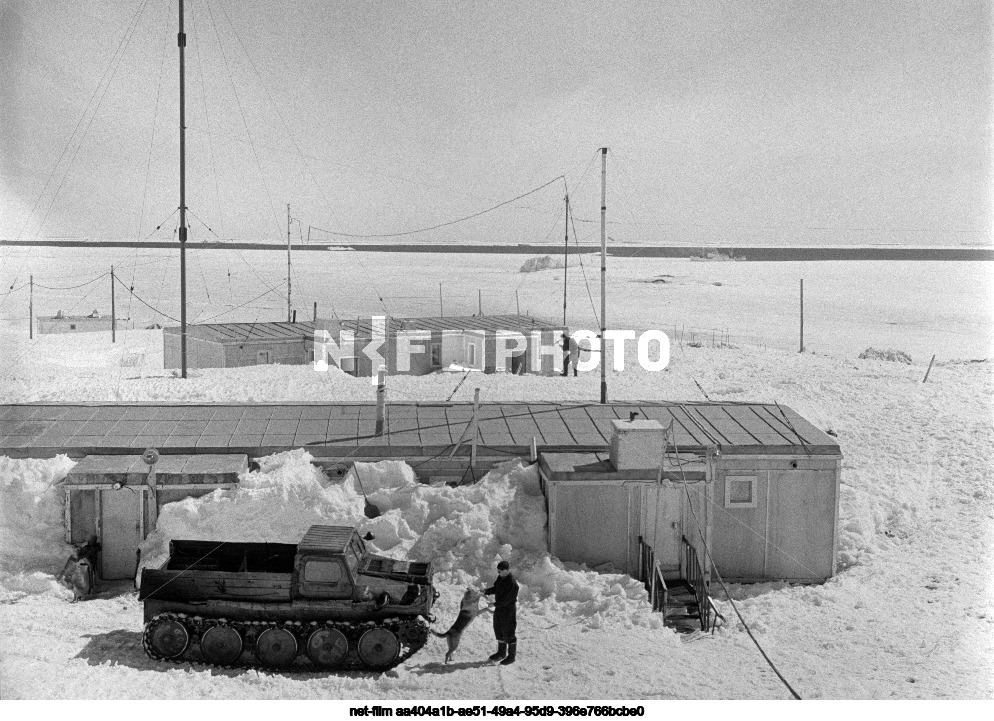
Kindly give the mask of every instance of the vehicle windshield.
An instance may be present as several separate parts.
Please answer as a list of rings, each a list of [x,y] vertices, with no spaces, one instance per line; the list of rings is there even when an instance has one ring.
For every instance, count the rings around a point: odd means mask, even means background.
[[[357,573],[358,566],[363,554],[363,550],[361,545],[361,540],[354,537],[345,551],[345,559],[347,564],[352,572],[353,576]]]

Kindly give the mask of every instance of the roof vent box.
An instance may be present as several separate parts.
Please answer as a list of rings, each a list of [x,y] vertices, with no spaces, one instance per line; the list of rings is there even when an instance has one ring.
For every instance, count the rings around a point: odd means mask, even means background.
[[[613,431],[610,443],[610,461],[615,470],[640,470],[655,469],[659,467],[663,451],[664,428],[657,420],[634,420],[630,421],[612,420]]]

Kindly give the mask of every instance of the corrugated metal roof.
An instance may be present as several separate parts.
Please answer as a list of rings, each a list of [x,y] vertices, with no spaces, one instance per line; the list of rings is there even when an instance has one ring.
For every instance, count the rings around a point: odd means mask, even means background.
[[[314,339],[314,322],[291,323],[287,322],[258,322],[253,323],[190,324],[186,327],[188,337],[225,344],[261,342],[277,342]],[[163,333],[180,334],[181,330],[179,326],[163,327]]]
[[[354,528],[350,526],[312,525],[307,531],[298,545],[298,551],[320,551],[336,553],[342,553],[347,546],[352,536]]]
[[[527,333],[534,330],[553,330],[566,329],[565,325],[528,315],[474,315],[470,316],[459,316],[416,318],[386,318],[386,335],[391,335],[400,330],[424,330],[429,331],[458,330],[475,330],[495,332],[499,330],[515,331],[519,333]],[[186,326],[187,337],[218,343],[257,343],[303,340],[311,340],[314,336],[314,324],[311,320],[299,323],[267,322],[258,323],[192,323]],[[368,317],[341,320],[342,327],[353,332],[360,337],[372,335],[372,320]],[[166,326],[161,332],[179,335],[181,326]]]
[[[499,330],[513,331],[525,333],[534,330],[554,330],[567,328],[566,326],[533,316],[511,315],[477,315],[467,316],[400,318],[387,318],[387,334],[395,333],[399,330],[423,330],[427,331],[462,330],[474,330],[495,332]],[[372,326],[369,316],[355,319],[345,319],[341,321],[343,327],[354,332],[358,335],[370,335]]]
[[[467,316],[406,318],[387,317],[385,322],[386,334],[391,335],[400,330],[423,330],[427,331],[460,330],[475,330],[495,332],[499,330],[514,331],[524,333],[535,330],[564,330],[566,326],[533,316],[505,315]],[[187,337],[224,344],[292,341],[313,338],[315,326],[314,322],[307,321],[298,323],[282,322],[228,323],[210,324],[188,324]],[[372,335],[371,319],[367,316],[355,319],[345,319],[340,322],[344,329],[351,330],[360,337]],[[180,326],[168,326],[163,328],[163,332],[178,335],[181,331]]]
[[[142,452],[146,447],[168,448],[170,453],[248,453],[304,447],[326,454],[354,454],[359,446],[367,456],[435,455],[460,440],[472,417],[472,404],[462,403],[389,404],[383,436],[375,437],[376,404],[141,404],[33,404],[0,406],[0,452],[21,455],[73,452],[85,454]],[[608,445],[612,432],[611,420],[628,420],[631,412],[638,412],[641,419],[653,419],[673,429],[672,450],[697,451],[716,444],[729,453],[792,453],[839,454],[838,442],[785,405],[723,402],[636,402],[607,404],[543,403],[482,403],[478,416],[479,444],[513,454],[527,452],[533,437],[543,450],[601,450]]]

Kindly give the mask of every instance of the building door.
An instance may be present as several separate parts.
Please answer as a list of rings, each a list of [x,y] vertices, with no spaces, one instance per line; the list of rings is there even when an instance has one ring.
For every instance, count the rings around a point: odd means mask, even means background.
[[[106,580],[132,579],[137,571],[137,554],[141,538],[141,527],[142,495],[140,490],[136,488],[123,487],[116,490],[100,491],[101,515],[101,577]]]
[[[271,364],[271,352],[268,350],[259,350],[257,356],[257,365]]]
[[[680,567],[680,559],[682,527],[683,494],[680,487],[670,484],[645,486],[643,492],[641,515],[641,535],[644,541],[653,548],[655,559],[659,564],[663,572],[678,571]]]

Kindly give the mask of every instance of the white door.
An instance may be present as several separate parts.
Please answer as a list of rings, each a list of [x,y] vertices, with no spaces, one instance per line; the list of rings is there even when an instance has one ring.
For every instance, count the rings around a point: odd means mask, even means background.
[[[680,566],[682,504],[683,496],[680,486],[672,485],[650,485],[643,488],[641,534],[644,541],[653,548],[655,560],[659,562],[662,571],[677,571]]]
[[[137,553],[141,538],[141,492],[135,488],[123,487],[116,490],[108,490],[100,492],[101,512],[101,577],[106,580],[132,579],[137,571]]]

